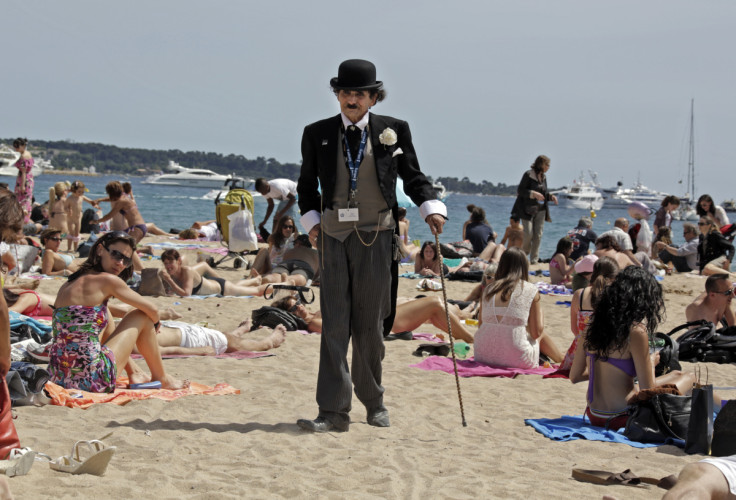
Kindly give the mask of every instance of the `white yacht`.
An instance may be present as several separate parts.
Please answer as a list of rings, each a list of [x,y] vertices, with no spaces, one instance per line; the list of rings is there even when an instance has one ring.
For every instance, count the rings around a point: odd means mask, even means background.
[[[603,194],[607,208],[618,207],[627,207],[633,201],[638,201],[644,203],[651,208],[656,209],[660,206],[662,201],[668,194],[651,189],[638,182],[631,188],[623,188],[623,183],[619,182],[615,188],[603,189]]]
[[[141,183],[180,187],[185,187],[206,188],[213,189],[220,188],[232,175],[223,175],[207,169],[196,169],[184,167],[175,162],[170,161],[167,169],[175,173],[162,173],[150,176]]]
[[[201,197],[204,199],[214,200],[220,197],[224,197],[232,189],[246,189],[254,198],[262,195],[254,189],[254,180],[250,178],[236,177],[230,177],[225,181],[224,185],[217,189],[213,189]]]
[[[439,181],[436,181],[432,183],[432,188],[435,190],[436,194],[437,192],[438,200],[443,201],[446,199],[448,193],[444,185]]]
[[[593,210],[600,210],[604,204],[604,199],[602,195],[598,190],[596,173],[590,172],[593,182],[586,182],[582,172],[578,180],[574,180],[572,186],[553,192],[557,196],[560,207]]]
[[[11,148],[3,144],[0,144],[0,176],[13,177],[17,177],[18,173],[18,169],[14,165],[20,157],[20,154]],[[34,165],[31,172],[34,177],[41,175],[44,171],[45,168],[53,168],[48,161],[38,158],[34,160]]]

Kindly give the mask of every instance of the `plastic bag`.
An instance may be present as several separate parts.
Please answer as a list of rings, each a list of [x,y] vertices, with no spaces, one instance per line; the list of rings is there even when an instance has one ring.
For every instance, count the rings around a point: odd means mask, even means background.
[[[251,213],[247,210],[240,210],[233,213],[228,216],[229,224],[229,236],[228,247],[231,251],[240,252],[254,250],[258,249],[257,236],[255,232]]]

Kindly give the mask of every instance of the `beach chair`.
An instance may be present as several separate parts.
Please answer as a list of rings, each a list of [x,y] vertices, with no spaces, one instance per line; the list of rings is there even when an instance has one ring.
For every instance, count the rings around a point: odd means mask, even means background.
[[[237,223],[249,225],[248,230],[255,235],[255,231],[253,222],[254,206],[253,196],[245,187],[244,179],[236,177],[226,180],[225,187],[229,186],[229,190],[222,198],[222,193],[218,194],[214,201],[215,205],[215,219],[219,230],[222,236],[222,244],[228,248],[227,254],[214,263],[214,267],[230,259],[234,259],[233,267],[238,268],[248,263],[246,255],[257,252],[257,243],[251,248],[231,248],[230,242],[231,230],[231,215],[241,211],[247,211],[245,219]]]

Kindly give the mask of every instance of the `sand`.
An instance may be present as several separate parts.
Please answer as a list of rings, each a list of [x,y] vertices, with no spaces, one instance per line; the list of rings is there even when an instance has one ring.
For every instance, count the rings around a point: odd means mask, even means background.
[[[298,429],[296,419],[317,417],[315,396],[320,336],[291,332],[274,357],[240,360],[205,357],[165,360],[165,367],[173,374],[211,385],[224,381],[241,390],[239,395],[186,397],[170,402],[157,400],[135,401],[123,407],[105,403],[84,410],[53,406],[18,408],[16,424],[22,444],[55,457],[67,454],[75,440],[101,438],[119,448],[104,477],[74,476],[50,470],[46,464],[37,463],[28,475],[9,479],[16,498],[274,498],[599,498],[605,494],[626,498],[658,498],[664,490],[586,484],[570,479],[573,467],[619,471],[629,468],[639,475],[666,476],[699,459],[671,445],[640,450],[620,444],[584,441],[553,442],[524,424],[524,418],[548,418],[583,413],[587,383],[572,385],[568,380],[519,375],[516,379],[472,378],[460,380],[467,427],[462,427],[454,376],[408,367],[420,360],[411,354],[420,341],[388,341],[384,363],[385,403],[392,419],[390,429],[367,426],[363,405],[354,397],[351,430],[346,433],[312,434]],[[159,306],[172,306],[189,322],[207,321],[211,326],[226,332],[267,302],[263,299],[214,298],[203,300],[161,297],[151,299]],[[684,308],[705,284],[701,277],[678,275],[665,277],[667,320],[659,330],[666,331],[684,321]],[[572,340],[568,308],[555,304],[561,297],[542,296],[546,329],[564,351]],[[708,364],[711,384],[730,386],[736,374],[736,366]],[[463,299],[473,284],[448,282],[449,297]],[[416,296],[416,280],[400,279],[399,295]],[[38,290],[53,294],[62,280],[43,280]],[[229,266],[222,271],[233,281],[244,273]],[[430,324],[416,331],[437,332]],[[164,236],[143,241],[168,241]],[[161,266],[156,259],[145,266]]]

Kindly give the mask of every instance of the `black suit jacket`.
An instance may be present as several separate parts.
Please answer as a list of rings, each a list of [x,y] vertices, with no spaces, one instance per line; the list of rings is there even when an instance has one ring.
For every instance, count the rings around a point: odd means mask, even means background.
[[[369,131],[380,189],[387,204],[392,210],[396,226],[395,231],[398,235],[398,221],[396,191],[397,176],[401,177],[404,183],[404,191],[418,207],[426,201],[437,199],[436,191],[432,188],[431,184],[420,170],[407,122],[390,117],[370,113],[369,118]],[[342,126],[341,114],[316,122],[305,127],[302,139],[302,166],[297,188],[299,209],[302,215],[312,210],[322,213],[323,208],[332,208],[332,201],[334,196],[338,153],[342,147],[339,133]],[[398,261],[394,261],[392,266],[391,301],[391,315],[384,319],[384,336],[389,334],[393,325],[398,284]],[[380,143],[379,137],[386,128],[392,128],[397,133],[397,143],[387,147]],[[317,189],[321,184],[322,194]]]
[[[404,121],[371,113],[369,117],[370,136],[380,188],[388,206],[393,209],[397,209],[396,188],[397,175],[401,177],[404,183],[404,190],[418,207],[426,201],[436,199],[436,193],[420,169],[412,141],[408,124]],[[302,138],[302,167],[297,189],[299,207],[302,215],[312,210],[322,213],[323,208],[332,208],[332,200],[334,195],[338,152],[342,149],[339,132],[342,126],[341,115],[335,116],[306,126]],[[387,128],[393,129],[397,135],[397,143],[391,146],[385,146],[379,142],[379,135]],[[318,185],[322,186],[322,195],[318,189]],[[402,152],[393,156],[400,148]]]

